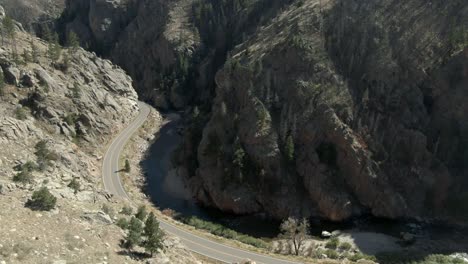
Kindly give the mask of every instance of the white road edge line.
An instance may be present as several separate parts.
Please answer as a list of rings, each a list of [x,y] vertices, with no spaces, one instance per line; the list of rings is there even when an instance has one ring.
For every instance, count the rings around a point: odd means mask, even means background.
[[[167,225],[192,237],[206,241],[206,242],[230,249],[259,257],[287,263],[296,264],[300,264],[300,262],[295,262],[291,261],[281,258],[276,258],[266,255],[257,253],[239,248],[224,244],[216,242],[207,238],[194,234],[183,229],[163,219],[158,219],[158,221],[162,222]],[[106,159],[110,154],[112,158],[112,154],[109,153],[114,145],[118,142],[122,141],[121,136],[127,133],[132,130],[128,126],[120,132],[114,139],[108,147],[103,160],[102,173],[104,189],[107,191],[109,191],[105,178],[105,167]],[[135,118],[129,125],[134,125],[133,121],[134,122],[139,120],[138,119],[143,112],[145,107],[149,110],[145,117],[141,122],[134,123],[138,125],[135,130],[138,130],[146,121],[152,109],[143,102],[138,102],[138,106],[140,107],[140,112]],[[133,200],[129,197],[127,193],[123,187],[120,176],[118,170],[115,174],[118,179],[119,186],[123,192],[125,196],[132,204],[136,205]],[[196,253],[221,262],[226,263],[230,263],[223,260],[218,259],[215,257],[209,256],[205,253],[198,252],[197,250],[189,249],[191,251]],[[185,240],[189,242],[216,252],[220,252],[218,250],[207,247],[186,238],[178,237],[182,240]],[[221,253],[223,254],[235,257],[241,259],[243,258],[226,253]],[[112,160],[110,160],[110,171],[112,174]],[[117,153],[118,155],[117,162],[117,166],[120,159],[120,153]],[[166,231],[166,232],[174,234],[172,232]],[[262,263],[263,262],[255,261],[258,263]],[[134,130],[131,134],[135,134]],[[124,149],[122,148],[120,152]]]

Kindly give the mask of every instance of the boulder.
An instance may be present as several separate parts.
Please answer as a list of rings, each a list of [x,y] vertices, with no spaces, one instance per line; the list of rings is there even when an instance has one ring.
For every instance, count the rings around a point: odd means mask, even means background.
[[[20,71],[17,67],[13,65],[9,65],[8,67],[3,68],[3,69],[5,80],[7,83],[12,84],[18,86],[20,83]]]
[[[94,200],[95,200],[95,196],[93,192],[91,191],[81,191],[76,194],[76,199],[81,202],[86,202],[84,201],[90,202]]]
[[[332,237],[332,233],[331,233],[327,231],[322,231],[321,236],[321,237],[325,238],[329,238]]]
[[[52,88],[57,86],[56,82],[44,69],[40,68],[36,68],[35,70],[34,68],[34,72],[39,81],[41,85],[46,86],[49,88]]]
[[[341,231],[339,230],[333,230],[335,231],[331,232],[332,237],[336,237],[340,235],[341,233]]]
[[[85,212],[82,216],[82,218],[92,223],[110,224],[114,223],[113,222],[110,216],[105,213],[101,211],[93,211],[91,212]]]
[[[35,84],[36,83],[35,80],[33,73],[29,71],[21,71],[20,77],[21,83],[20,81],[21,85],[22,85],[26,87],[33,87]]]

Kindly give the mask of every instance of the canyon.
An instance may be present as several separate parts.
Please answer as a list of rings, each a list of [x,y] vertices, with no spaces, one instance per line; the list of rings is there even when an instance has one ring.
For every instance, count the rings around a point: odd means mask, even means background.
[[[467,68],[467,6],[465,2],[379,0],[375,2],[302,0],[298,1],[136,1],[82,1],[69,1],[59,24],[63,32],[74,31],[87,46],[123,67],[132,76],[137,91],[144,99],[160,109],[183,109],[189,118],[182,145],[177,153],[178,172],[183,174],[195,197],[204,205],[239,214],[265,213],[279,219],[292,215],[321,218],[340,221],[361,215],[368,215],[396,219],[422,219],[461,222],[466,221],[467,151],[468,147],[466,106]]]
[[[136,204],[145,204],[162,220],[201,241],[211,237],[211,251],[230,248],[217,242],[269,254],[292,254],[290,243],[277,235],[279,222],[290,217],[309,219],[314,237],[326,234],[339,237],[335,252],[324,251],[331,240],[311,238],[301,254],[309,261],[330,258],[372,260],[361,253],[377,255],[384,249],[414,251],[423,259],[429,254],[442,253],[454,260],[466,245],[465,231],[468,221],[468,51],[468,6],[466,1],[384,0],[369,1],[341,0],[0,0],[0,19],[2,23],[0,57],[0,191],[0,209],[11,213],[0,218],[10,224],[1,226],[0,260],[29,263],[65,263],[77,257],[95,263],[142,262],[142,255],[122,251],[119,239],[128,232],[115,227]],[[109,182],[123,182],[117,196],[107,191],[100,172],[104,152],[113,138],[135,120],[142,104],[140,100],[152,105],[143,125],[118,143],[124,150],[114,156],[107,173]],[[147,263],[212,263],[183,247],[184,237],[165,237],[163,248]],[[26,206],[39,188],[46,188],[57,200],[57,206],[49,212],[35,212]],[[323,232],[327,225],[344,229],[352,225],[352,230]],[[119,160],[133,166],[125,172],[119,170]],[[349,252],[338,247],[342,241],[351,243]],[[280,257],[269,255],[261,258],[283,263]],[[386,257],[378,256],[378,262],[387,263]],[[244,252],[235,257],[256,255]]]

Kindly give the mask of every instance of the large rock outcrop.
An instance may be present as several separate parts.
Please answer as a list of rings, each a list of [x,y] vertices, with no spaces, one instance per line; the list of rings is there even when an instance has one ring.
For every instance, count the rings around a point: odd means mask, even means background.
[[[53,21],[59,17],[63,10],[65,6],[65,0],[0,0],[0,5],[4,7],[7,14],[15,20],[22,24],[26,30],[33,32],[34,31],[40,31],[46,25],[51,29],[54,25]]]
[[[200,42],[197,32],[190,25],[191,1],[182,0],[174,1],[100,1],[79,1],[71,0],[66,2],[67,8],[62,17],[61,22],[64,32],[74,31],[80,36],[81,42],[99,53],[111,59],[122,67],[133,77],[135,86],[141,97],[151,102],[156,106],[164,109],[184,107],[192,94],[189,90],[184,92],[185,84],[188,80],[188,67]]]
[[[20,52],[29,49],[30,41],[34,41],[38,54],[36,62],[16,63],[14,57],[11,39],[6,39],[7,46],[0,50],[0,72],[7,84],[2,86],[0,109],[0,146],[3,150],[0,160],[2,164],[0,184],[15,174],[16,165],[35,160],[34,145],[43,140],[60,155],[60,159],[53,162],[48,172],[48,182],[62,186],[62,180],[68,181],[73,178],[62,175],[72,175],[86,186],[84,190],[100,190],[91,186],[100,181],[100,174],[96,175],[95,156],[87,153],[81,147],[91,150],[95,149],[112,136],[138,114],[137,96],[129,76],[121,69],[112,64],[108,60],[100,59],[94,54],[79,49],[71,55],[66,55],[69,51],[63,51],[63,57],[69,56],[66,68],[60,63],[51,63],[45,55],[46,46],[44,42],[23,32],[18,32],[16,38],[16,49]],[[32,186],[42,183],[39,179]],[[38,173],[37,177],[46,177]]]
[[[120,210],[131,201],[113,196],[105,191],[102,185],[102,157],[106,151],[107,145],[138,113],[137,95],[132,86],[132,80],[122,69],[110,62],[80,48],[59,48],[61,55],[51,59],[47,43],[22,31],[16,31],[15,38],[3,36],[3,45],[0,50],[0,205],[1,263],[69,263],[77,261],[89,263],[142,263],[141,259],[132,258],[120,253],[123,230],[115,224]],[[144,259],[145,263],[199,263],[177,238],[165,235],[161,251]],[[27,201],[37,195],[32,192],[46,187],[56,199],[52,210],[44,211],[29,207]],[[144,203],[140,195],[131,194],[130,183],[127,190],[135,203]],[[146,142],[146,136],[142,132],[140,140]],[[34,55],[17,56],[29,52]],[[150,118],[160,115],[153,112]],[[156,126],[154,120],[149,126]]]
[[[344,220],[356,215],[365,214],[391,218],[423,217],[446,219],[464,219],[468,166],[467,110],[463,101],[467,100],[468,70],[468,5],[464,2],[388,1],[382,0],[374,3],[358,1],[303,1],[290,5],[267,26],[258,28],[243,44],[235,48],[223,69],[216,76],[216,99],[197,152],[198,167],[190,180],[196,196],[206,204],[237,213],[266,212],[280,219],[291,215],[320,216],[333,220]]]
[[[206,205],[238,213],[266,213],[278,219],[289,215],[318,216],[334,220],[342,220],[362,214],[393,218],[422,217],[444,219],[465,219],[468,179],[466,166],[468,149],[466,108],[468,21],[466,1],[379,0],[371,2],[334,0],[246,1],[98,1],[69,1],[62,22],[66,31],[73,30],[92,48],[107,56],[127,70],[134,79],[140,95],[162,108],[183,108],[189,105],[198,105],[188,128],[179,161],[196,198]]]
[[[268,1],[264,0],[219,2],[183,0],[169,1],[165,0],[149,1],[138,0],[120,1],[88,0],[70,0],[65,3],[67,7],[59,22],[63,33],[74,31],[80,36],[82,44],[113,61],[125,69],[133,79],[137,91],[141,97],[162,109],[182,109],[195,102],[203,103],[211,101],[214,91],[214,74],[223,65],[227,53],[236,44],[242,42],[248,31],[260,23],[268,20],[285,2],[280,0]]]

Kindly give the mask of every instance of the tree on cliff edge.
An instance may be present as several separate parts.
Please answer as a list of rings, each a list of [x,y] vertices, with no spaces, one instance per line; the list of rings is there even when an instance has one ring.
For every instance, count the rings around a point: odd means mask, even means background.
[[[72,55],[78,50],[80,41],[76,33],[72,31],[70,31],[67,35],[67,46],[70,50],[71,54],[69,55]]]
[[[13,48],[13,54],[16,59],[17,54],[16,37],[16,33],[15,26],[14,22],[12,18],[6,15],[2,22],[3,29],[10,40],[10,44]]]

